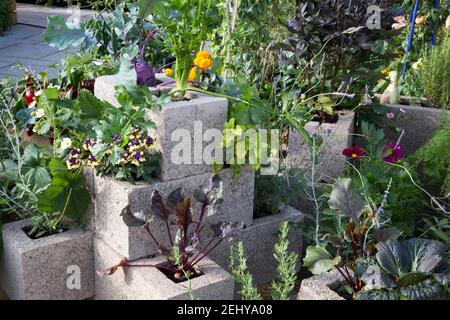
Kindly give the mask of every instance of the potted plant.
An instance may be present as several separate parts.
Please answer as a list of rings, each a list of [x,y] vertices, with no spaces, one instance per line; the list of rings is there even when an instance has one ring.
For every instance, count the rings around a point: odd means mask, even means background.
[[[154,299],[184,299],[189,296],[202,299],[231,299],[234,293],[231,276],[206,257],[213,250],[223,241],[231,237],[235,231],[235,226],[223,222],[210,227],[217,236],[203,236],[207,229],[203,222],[211,206],[222,200],[222,183],[219,175],[214,175],[200,188],[195,191],[194,199],[202,205],[198,216],[194,217],[190,198],[182,196],[180,188],[171,193],[165,202],[158,190],[152,191],[150,212],[131,212],[128,206],[122,213],[122,219],[129,227],[139,227],[144,229],[163,255],[148,259],[133,261],[124,258],[115,265],[108,267],[104,274],[97,277],[97,298],[118,298],[126,292],[131,293],[135,288],[144,286],[137,281],[145,281],[145,290],[149,291],[143,296],[139,296],[140,289],[130,296],[135,299],[147,298]],[[149,227],[150,223],[153,219],[161,220],[166,227],[168,243],[164,243],[154,235]],[[109,292],[105,289],[118,284],[128,277],[130,271],[132,281],[116,292]],[[108,260],[108,253],[97,253],[97,266],[101,265]],[[177,234],[173,234],[170,226],[172,218],[176,220]]]
[[[11,110],[11,104],[6,104],[6,108],[1,111],[0,116],[3,137],[6,141],[6,146],[10,152],[7,159],[2,159],[0,173],[2,180],[1,197],[6,200],[1,204],[1,209],[17,219],[21,220],[3,225],[2,236],[2,249],[0,269],[2,287],[11,299],[84,299],[93,296],[93,268],[92,241],[93,233],[78,227],[80,220],[87,208],[90,198],[89,192],[84,188],[82,178],[79,172],[69,172],[63,161],[56,155],[56,151],[30,144],[23,149],[19,136],[19,130],[15,125],[14,117]]]

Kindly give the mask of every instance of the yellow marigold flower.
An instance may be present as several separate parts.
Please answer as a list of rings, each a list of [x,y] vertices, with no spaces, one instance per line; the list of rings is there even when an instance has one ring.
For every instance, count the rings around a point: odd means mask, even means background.
[[[173,70],[171,68],[167,68],[163,71],[165,71],[165,75],[168,77],[172,77],[173,75]]]
[[[212,59],[211,58],[210,53],[207,51],[199,51],[196,56],[198,58]]]
[[[193,81],[197,79],[197,76],[196,71],[199,70],[200,75],[202,72],[202,70],[197,68],[198,67],[193,67],[190,71],[188,79],[189,81]]]
[[[198,57],[196,59],[195,57],[194,64],[195,66],[205,70],[209,69],[212,66],[213,62],[212,60],[208,58]]]
[[[386,68],[380,71],[381,75],[386,76],[388,75],[390,71],[389,68]]]

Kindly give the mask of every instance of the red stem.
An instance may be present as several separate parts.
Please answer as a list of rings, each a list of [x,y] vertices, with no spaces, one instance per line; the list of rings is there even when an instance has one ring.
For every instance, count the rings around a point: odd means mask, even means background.
[[[190,265],[191,269],[193,267],[205,257],[219,245],[223,240],[223,238],[219,238],[221,239],[218,239],[217,243],[199,258],[194,262],[193,261]]]
[[[168,220],[165,220],[166,227],[168,234],[171,246],[173,246],[174,245],[170,230],[169,223],[168,225]]]

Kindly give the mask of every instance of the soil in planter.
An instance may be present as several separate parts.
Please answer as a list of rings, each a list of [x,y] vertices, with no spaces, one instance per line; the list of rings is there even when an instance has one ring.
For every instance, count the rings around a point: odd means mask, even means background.
[[[167,278],[171,280],[175,283],[182,283],[188,280],[184,275],[185,274],[181,274],[181,276],[179,276],[174,272],[170,269],[173,265],[169,262],[165,262],[156,266],[157,269],[164,274]],[[203,275],[203,273],[199,270],[194,268],[194,270],[191,274],[189,280],[192,280],[199,277]]]
[[[338,112],[334,112],[332,115],[322,112],[317,112],[319,113],[315,115],[312,120],[313,121],[319,122],[320,124],[324,123],[328,123],[333,124],[338,122],[339,118],[339,114]]]

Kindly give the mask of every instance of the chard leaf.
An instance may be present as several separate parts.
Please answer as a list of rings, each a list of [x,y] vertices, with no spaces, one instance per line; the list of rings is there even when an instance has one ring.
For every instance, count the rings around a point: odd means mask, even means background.
[[[366,290],[358,292],[355,296],[355,300],[400,300],[400,296],[398,292],[393,290],[385,289],[376,289],[372,290]]]
[[[447,298],[445,290],[443,286],[439,283],[433,279],[428,279],[424,281],[413,285],[412,285],[401,288],[400,291],[403,298],[409,300],[446,300]]]
[[[186,197],[175,209],[175,214],[177,218],[177,221],[178,225],[182,227],[185,232],[188,230],[189,225],[193,223],[193,213],[192,208],[190,202],[190,198]]]
[[[165,206],[161,195],[159,191],[158,190],[154,190],[151,196],[151,210],[154,216],[164,221],[167,221],[170,213]]]
[[[343,179],[339,179],[334,185],[330,197],[329,204],[330,208],[335,210],[342,214],[352,218],[354,221],[358,221],[360,216],[362,213],[365,206],[365,202],[361,197],[351,185],[352,181],[350,178],[345,178]]]
[[[378,243],[376,247],[378,251],[376,255],[376,258],[379,264],[384,270],[397,278],[399,278],[409,271],[409,267],[408,258],[403,251],[401,243],[397,240],[391,240],[386,243]]]
[[[130,207],[128,204],[121,212],[121,216],[125,224],[130,228],[134,228],[143,227],[147,222],[147,218],[145,214],[141,211],[137,212],[131,212]]]
[[[306,250],[306,254],[303,262],[305,267],[306,267],[314,274],[321,274],[326,272],[330,270],[341,262],[340,255],[334,258],[325,248],[318,246],[309,246]]]

